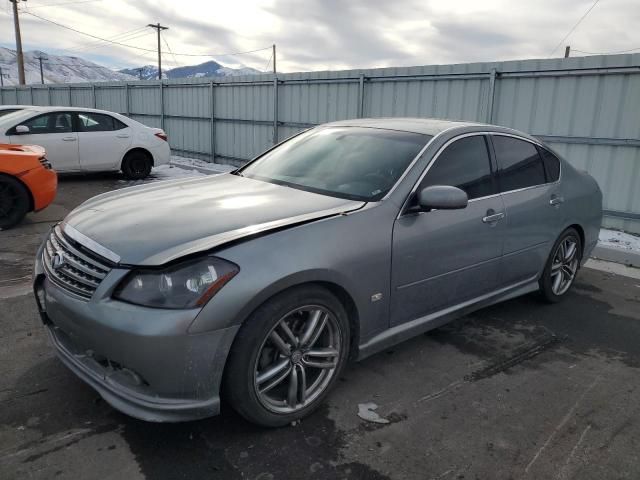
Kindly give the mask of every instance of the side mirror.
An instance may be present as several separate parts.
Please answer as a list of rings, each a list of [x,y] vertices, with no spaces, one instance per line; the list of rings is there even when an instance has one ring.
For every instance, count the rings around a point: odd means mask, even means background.
[[[29,134],[30,132],[30,130],[28,126],[23,125],[19,125],[15,127],[16,134],[20,135]]]
[[[420,209],[426,211],[437,209],[462,209],[467,207],[468,203],[468,196],[464,191],[456,187],[435,185],[427,187],[420,191],[417,198]]]

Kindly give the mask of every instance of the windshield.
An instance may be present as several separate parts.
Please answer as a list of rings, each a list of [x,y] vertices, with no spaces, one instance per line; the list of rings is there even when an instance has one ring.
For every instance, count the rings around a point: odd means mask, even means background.
[[[374,128],[354,127],[328,127],[310,130],[284,143],[238,172],[239,175],[289,186],[318,193],[345,198],[369,201],[378,201],[390,190],[420,151],[432,137],[428,135]]]

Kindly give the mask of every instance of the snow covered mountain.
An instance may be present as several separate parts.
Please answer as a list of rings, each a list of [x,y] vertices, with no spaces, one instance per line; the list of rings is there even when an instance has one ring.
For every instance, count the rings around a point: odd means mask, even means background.
[[[139,80],[141,75],[143,80],[157,79],[157,67],[152,65],[143,66],[141,74],[138,68],[134,68],[115,71],[79,57],[51,55],[39,50],[24,52],[26,84],[40,84],[40,69],[37,57],[41,56],[47,59],[43,61],[43,70],[45,83],[73,83],[111,81],[132,81]],[[163,78],[173,79],[178,78],[220,77],[226,76],[256,74],[261,72],[249,67],[231,68],[213,61],[209,61],[198,65],[180,67],[172,69],[163,69]],[[0,47],[0,67],[4,76],[4,85],[18,85],[17,59],[15,50]]]
[[[170,69],[163,69],[163,78],[173,79],[180,78],[222,77],[226,76],[245,75],[263,73],[253,68],[243,66],[236,68],[227,67],[214,61],[209,61],[204,63],[192,66],[187,66]],[[151,65],[147,65],[139,68],[123,69],[118,72],[134,76],[138,79],[140,74],[144,80],[150,80],[157,79],[157,67]]]
[[[138,78],[118,72],[79,57],[50,55],[41,51],[29,51],[24,53],[26,84],[40,84],[40,69],[37,57],[41,56],[47,58],[43,63],[43,70],[45,83],[75,83],[93,81],[115,81],[124,80],[131,81]],[[5,85],[18,85],[17,59],[15,50],[0,47],[0,66],[2,73],[10,76],[3,79]]]

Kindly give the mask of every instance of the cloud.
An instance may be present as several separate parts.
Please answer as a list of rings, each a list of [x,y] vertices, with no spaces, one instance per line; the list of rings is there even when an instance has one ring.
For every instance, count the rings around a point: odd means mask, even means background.
[[[105,0],[100,2],[34,10],[36,14],[105,38],[160,21],[171,28],[163,34],[174,52],[214,53],[250,50],[277,43],[279,71],[288,71],[416,65],[532,58],[545,58],[589,7],[593,0],[563,0],[561,7],[556,0],[407,0],[235,0],[231,2],[148,0]],[[640,47],[640,5],[637,0],[609,0],[599,3],[566,42],[576,49],[587,51],[612,51]],[[155,62],[154,53],[99,43],[24,14],[22,18],[24,43],[31,48],[60,53],[60,49],[73,49],[79,57],[100,59],[114,66],[135,65]],[[269,50],[248,55],[216,58],[224,63],[243,63],[263,70],[270,54]],[[11,16],[0,9],[0,45],[14,47]],[[123,41],[151,50],[155,50],[155,37],[150,29],[148,35]],[[177,57],[182,65],[199,63],[208,59],[193,57]],[[174,57],[165,53],[165,61],[171,66]],[[39,0],[27,2],[35,6]],[[554,54],[561,55],[562,46]]]

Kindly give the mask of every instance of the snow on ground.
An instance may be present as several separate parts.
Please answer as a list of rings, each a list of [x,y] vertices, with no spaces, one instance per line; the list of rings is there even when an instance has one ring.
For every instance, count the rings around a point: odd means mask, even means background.
[[[640,254],[640,236],[633,235],[625,232],[607,229],[602,228],[600,231],[598,245],[603,246],[627,250]]]
[[[184,168],[180,166],[166,165],[162,165],[153,168],[150,177],[154,180],[165,180],[204,176],[208,174],[197,170],[188,168]],[[213,173],[220,173],[218,172],[210,172]]]
[[[203,170],[210,171],[216,173],[220,173],[232,171],[238,168],[237,167],[230,165],[215,163],[208,162],[203,160],[172,155],[171,160],[171,164],[176,165],[183,167],[194,167],[199,170]]]

